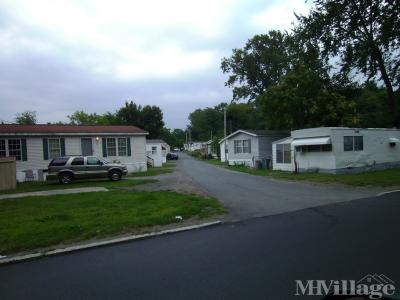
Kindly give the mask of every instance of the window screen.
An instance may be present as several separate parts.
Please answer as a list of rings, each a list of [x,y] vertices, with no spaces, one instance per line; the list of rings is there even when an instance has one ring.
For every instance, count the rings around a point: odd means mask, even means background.
[[[15,160],[21,160],[21,143],[20,139],[9,139],[8,142],[9,156],[13,156],[17,159]]]
[[[4,140],[0,140],[0,157],[5,157],[6,155],[6,141]]]
[[[127,139],[125,138],[118,138],[118,156],[127,156]]]
[[[284,148],[283,144],[277,144],[276,147],[276,162],[279,163],[283,163],[283,148]]]
[[[344,136],[344,151],[353,151],[353,136]]]
[[[48,141],[49,158],[53,158],[61,156],[61,150],[60,139],[49,138]]]
[[[114,138],[107,138],[107,150],[108,156],[117,156],[116,139]]]
[[[291,163],[291,144],[283,144],[283,163]]]
[[[362,151],[363,149],[363,136],[354,136],[354,151]]]

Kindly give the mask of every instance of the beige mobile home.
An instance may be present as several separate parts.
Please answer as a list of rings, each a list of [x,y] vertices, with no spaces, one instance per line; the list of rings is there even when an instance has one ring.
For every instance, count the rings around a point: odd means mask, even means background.
[[[67,125],[26,125],[2,124],[0,127],[0,157],[15,157],[17,161],[17,177],[18,181],[30,180],[41,180],[45,179],[46,171],[49,163],[54,157],[68,155],[93,155],[101,157],[110,162],[118,161],[126,165],[130,172],[147,170],[146,149],[146,138],[147,132],[135,126]]]

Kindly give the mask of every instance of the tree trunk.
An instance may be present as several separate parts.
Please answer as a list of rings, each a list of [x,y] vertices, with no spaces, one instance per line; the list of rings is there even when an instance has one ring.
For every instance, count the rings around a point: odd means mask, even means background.
[[[385,84],[388,98],[389,113],[390,113],[392,120],[392,125],[398,125],[395,123],[398,123],[397,116],[397,106],[392,84],[387,73],[385,65],[383,59],[382,55],[379,49],[375,49],[375,58],[378,64],[379,69],[383,80]]]

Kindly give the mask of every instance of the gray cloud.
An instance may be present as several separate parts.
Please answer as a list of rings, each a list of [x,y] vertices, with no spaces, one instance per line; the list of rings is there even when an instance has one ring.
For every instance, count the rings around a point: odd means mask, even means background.
[[[235,5],[225,7],[229,12],[216,32],[209,35],[200,34],[196,30],[204,28],[213,29],[206,23],[194,24],[184,20],[175,27],[158,25],[155,31],[152,26],[138,30],[137,26],[113,28],[113,23],[104,31],[91,31],[82,27],[84,34],[80,35],[80,28],[66,28],[56,22],[57,30],[45,23],[36,26],[35,16],[25,22],[13,10],[17,9],[10,4],[0,5],[0,120],[12,121],[17,113],[26,110],[37,110],[40,122],[59,121],[66,121],[68,115],[77,110],[101,113],[118,110],[128,99],[142,105],[150,104],[160,106],[163,111],[166,125],[171,128],[185,128],[188,114],[195,109],[214,105],[231,99],[231,91],[223,85],[226,79],[219,68],[222,57],[230,55],[232,48],[241,47],[253,34],[265,32],[270,21],[266,19],[266,27],[252,24],[253,16],[263,12],[269,6],[277,5],[278,2],[267,3],[257,0],[250,4],[245,1],[235,1]],[[129,72],[125,77],[121,77],[120,66]],[[213,23],[219,24],[218,16],[214,16]],[[67,25],[76,25],[72,19]],[[130,72],[137,71],[133,76]]]

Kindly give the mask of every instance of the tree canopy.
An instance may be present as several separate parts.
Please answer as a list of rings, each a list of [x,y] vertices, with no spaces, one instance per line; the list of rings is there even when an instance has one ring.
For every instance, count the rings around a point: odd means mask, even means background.
[[[164,127],[163,114],[159,107],[147,105],[143,107],[134,103],[133,101],[124,103],[126,104],[114,113],[108,112],[103,114],[91,113],[87,113],[83,111],[77,111],[68,117],[72,124],[85,125],[133,125],[144,129],[149,132],[149,138],[156,138],[160,137],[161,129]]]
[[[312,40],[322,46],[322,56],[326,58],[339,58],[340,72],[348,73],[353,71],[358,72],[365,76],[365,81],[383,82],[386,88],[389,109],[393,121],[397,121],[397,102],[394,90],[400,88],[400,2],[389,0],[314,0],[314,7],[307,16],[297,16],[300,24],[295,31],[306,41]]]
[[[19,124],[29,125],[36,124],[37,122],[37,115],[36,111],[25,111],[21,113],[19,113],[17,114],[15,120],[16,123]]]
[[[313,126],[338,126],[342,125],[375,127],[380,126],[390,127],[400,125],[399,93],[400,83],[400,2],[387,0],[314,0],[314,6],[306,16],[295,15],[299,23],[289,32],[272,31],[254,36],[240,49],[233,49],[231,56],[222,60],[221,67],[223,73],[228,74],[228,78],[225,84],[232,89],[232,101],[237,102],[243,100],[261,109],[262,121],[257,124],[266,128],[289,129]]]

